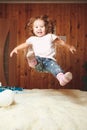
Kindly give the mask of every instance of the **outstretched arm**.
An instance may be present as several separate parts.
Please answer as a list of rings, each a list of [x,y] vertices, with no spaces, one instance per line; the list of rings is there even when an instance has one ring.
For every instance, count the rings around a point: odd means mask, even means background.
[[[26,43],[22,43],[22,44],[16,47],[11,51],[10,56],[11,57],[14,55],[12,54],[17,54],[17,53],[19,50],[27,48],[29,45]]]
[[[58,38],[57,38],[52,42],[55,43],[56,43],[65,47],[71,51],[71,53],[72,53],[76,52],[76,48],[73,46],[69,46],[71,45],[67,44],[62,40]]]

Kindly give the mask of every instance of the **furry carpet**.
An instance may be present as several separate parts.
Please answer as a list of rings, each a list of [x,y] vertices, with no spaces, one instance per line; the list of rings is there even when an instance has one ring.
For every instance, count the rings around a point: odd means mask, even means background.
[[[40,90],[42,89],[34,89],[32,90],[23,90],[23,91],[19,93],[15,93],[15,102],[11,105],[7,107],[0,107],[0,130],[87,130],[87,91],[73,90],[65,89],[67,90],[61,89],[63,90],[46,89]]]

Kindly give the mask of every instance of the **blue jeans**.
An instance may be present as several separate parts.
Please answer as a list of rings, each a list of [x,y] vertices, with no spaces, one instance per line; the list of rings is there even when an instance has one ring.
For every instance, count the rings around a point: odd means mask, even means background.
[[[35,67],[36,70],[40,72],[50,72],[51,73],[56,77],[57,74],[61,72],[63,73],[63,71],[60,66],[56,63],[57,62],[53,60],[48,58],[44,58],[37,56],[36,57],[38,63]]]

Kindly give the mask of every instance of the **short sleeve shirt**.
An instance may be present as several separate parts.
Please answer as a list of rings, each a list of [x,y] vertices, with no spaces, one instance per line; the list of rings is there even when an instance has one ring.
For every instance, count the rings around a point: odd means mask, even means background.
[[[32,44],[34,52],[36,56],[40,56],[41,57],[54,59],[55,51],[55,47],[54,49],[53,41],[59,36],[57,36],[54,34],[46,34],[46,35],[41,37],[33,36],[32,36],[26,40],[27,45],[28,44]]]

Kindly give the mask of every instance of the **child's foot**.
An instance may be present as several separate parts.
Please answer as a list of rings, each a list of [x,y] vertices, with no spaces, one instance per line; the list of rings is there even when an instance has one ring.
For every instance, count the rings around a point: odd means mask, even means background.
[[[31,52],[28,52],[26,57],[27,57],[29,67],[34,68],[35,68],[35,67],[37,64],[37,60],[36,59],[33,51],[29,51]]]
[[[62,73],[57,74],[57,78],[61,86],[64,86],[72,80],[72,73],[70,72],[68,72],[64,74]]]
[[[36,59],[29,60],[27,57],[27,59],[29,67],[34,68],[36,68],[34,67],[38,64],[37,63]]]

